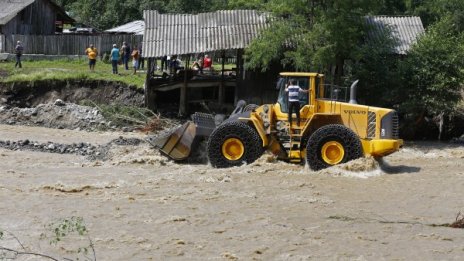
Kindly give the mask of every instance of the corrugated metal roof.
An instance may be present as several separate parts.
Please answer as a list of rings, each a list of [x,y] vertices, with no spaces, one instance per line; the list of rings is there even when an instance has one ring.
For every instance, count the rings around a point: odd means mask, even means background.
[[[36,0],[0,0],[0,25],[4,25],[10,21],[12,19],[21,11],[28,6],[34,2]]]
[[[160,57],[166,55],[177,55],[210,52],[220,50],[243,49],[258,35],[259,31],[269,26],[269,15],[264,13],[253,10],[236,10],[220,11],[208,13],[203,13],[195,15],[187,14],[160,14],[156,11],[149,11],[144,11],[145,29],[143,42],[144,52],[147,57]]]
[[[420,17],[414,16],[399,16],[395,17],[383,16],[366,16],[367,25],[372,26],[371,30],[368,35],[369,40],[377,40],[380,38],[380,34],[386,32],[388,27],[397,41],[397,45],[395,48],[395,53],[400,54],[406,54],[414,43],[416,42],[419,36],[425,32],[422,22]]]
[[[145,26],[145,22],[142,20],[138,20],[136,21],[130,22],[126,24],[104,31],[104,32],[111,33],[125,33],[130,34],[143,35]]]

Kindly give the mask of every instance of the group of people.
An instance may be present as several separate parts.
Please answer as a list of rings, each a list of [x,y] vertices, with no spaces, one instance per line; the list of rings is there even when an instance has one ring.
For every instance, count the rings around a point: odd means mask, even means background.
[[[201,73],[202,73],[205,71],[212,71],[212,59],[206,54],[205,56],[193,62],[192,67],[193,70],[198,71]]]
[[[176,70],[180,69],[184,67],[181,67],[181,61],[177,58],[176,54],[172,56],[163,56],[161,59],[161,65],[159,68],[160,71],[168,71],[168,70],[172,73],[178,71]],[[191,68],[195,71],[202,73],[205,71],[211,71],[212,69],[212,59],[206,54],[193,62]]]
[[[116,44],[113,44],[113,47],[110,53],[110,58],[112,66],[112,74],[118,74],[118,65],[121,60],[125,70],[129,70],[129,62],[132,57],[132,62],[133,74],[136,74],[137,70],[141,67],[143,68],[144,64],[143,58],[141,56],[141,51],[136,45],[131,49],[129,45],[124,41],[120,49],[119,49]],[[89,68],[93,73],[96,63],[96,59],[98,55],[98,50],[91,44],[85,51],[88,57],[89,61]]]
[[[125,70],[129,70],[129,62],[132,57],[132,64],[133,72],[135,75],[137,70],[144,67],[144,60],[141,54],[141,50],[136,46],[131,50],[130,46],[124,41],[120,49],[119,49],[115,43],[110,53],[110,58],[112,66],[112,74],[118,74],[118,65],[121,60]],[[212,60],[207,54],[192,63],[192,69],[201,73],[212,70]],[[161,70],[177,71],[180,67],[180,62],[177,58],[177,56],[165,56],[161,58]],[[96,47],[91,43],[84,53],[88,56],[89,63],[88,61],[90,71],[94,72],[97,59],[99,53]],[[17,41],[17,45],[15,47],[15,51],[16,61],[15,68],[22,68],[21,59],[24,49],[20,41]]]

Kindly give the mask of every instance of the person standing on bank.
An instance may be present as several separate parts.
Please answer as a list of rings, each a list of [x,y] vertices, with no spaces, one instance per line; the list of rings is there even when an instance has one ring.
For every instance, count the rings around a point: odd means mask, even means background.
[[[118,74],[118,69],[119,53],[119,49],[118,49],[116,44],[113,44],[113,48],[110,54],[111,58],[112,68],[113,74]]]
[[[125,41],[123,44],[121,48],[122,54],[122,58],[125,69],[125,70],[129,70],[128,64],[131,54],[130,48]]]
[[[89,68],[91,72],[94,72],[95,64],[96,64],[96,60],[98,53],[97,49],[95,48],[93,44],[90,44],[90,47],[85,50],[85,52],[88,56],[89,62]]]
[[[16,62],[15,67],[16,69],[19,65],[19,68],[22,68],[21,59],[22,54],[24,49],[20,41],[17,41],[17,45],[16,45],[15,50]]]
[[[139,66],[139,60],[140,56],[139,51],[137,47],[138,46],[134,46],[134,47],[131,54],[133,60],[132,60],[134,72],[132,73],[135,75],[137,70]]]
[[[288,118],[290,128],[292,125],[292,117],[293,111],[295,111],[297,119],[297,126],[301,125],[300,124],[300,108],[299,93],[301,92],[308,93],[308,90],[303,89],[298,86],[295,79],[291,79],[285,90],[288,94],[289,107],[288,114]]]

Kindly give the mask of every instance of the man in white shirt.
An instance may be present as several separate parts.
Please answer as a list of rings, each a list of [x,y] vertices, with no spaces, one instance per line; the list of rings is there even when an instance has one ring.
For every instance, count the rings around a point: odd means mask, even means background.
[[[300,123],[300,109],[299,92],[303,92],[307,93],[309,91],[303,89],[298,86],[295,79],[291,79],[285,90],[288,94],[289,107],[288,114],[288,118],[290,128],[292,125],[292,115],[293,111],[295,111],[297,119],[297,124],[299,127]]]

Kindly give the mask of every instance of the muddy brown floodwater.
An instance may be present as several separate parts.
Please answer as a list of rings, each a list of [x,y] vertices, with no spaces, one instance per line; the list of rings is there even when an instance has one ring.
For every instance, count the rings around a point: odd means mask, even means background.
[[[439,225],[453,222],[458,212],[464,211],[464,147],[450,144],[421,142],[407,144],[403,150],[388,157],[380,164],[371,159],[362,159],[318,172],[312,172],[306,167],[279,162],[267,154],[251,165],[227,169],[215,169],[206,165],[184,165],[171,162],[145,144],[138,146],[116,146],[111,148],[108,162],[90,161],[81,156],[54,154],[39,152],[0,150],[0,228],[14,234],[28,250],[47,254],[57,257],[75,258],[75,241],[61,242],[57,247],[51,246],[40,237],[46,225],[59,219],[74,216],[83,217],[96,253],[97,260],[354,260],[464,260],[464,230]],[[1,139],[65,142],[90,142],[94,144],[103,144],[120,135],[143,138],[143,134],[105,132],[100,133],[15,126],[0,125]],[[19,247],[13,240],[0,240],[0,246]],[[38,260],[38,257],[20,257],[24,260]]]

